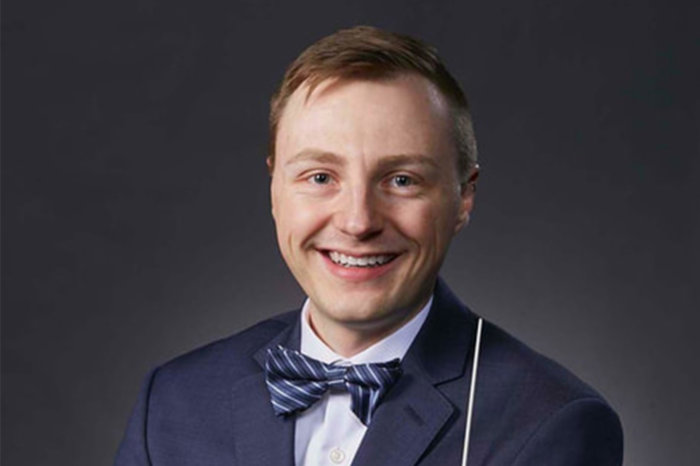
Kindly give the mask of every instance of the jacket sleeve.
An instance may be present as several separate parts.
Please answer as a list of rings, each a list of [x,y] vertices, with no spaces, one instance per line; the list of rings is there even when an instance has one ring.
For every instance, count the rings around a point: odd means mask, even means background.
[[[149,457],[147,435],[148,415],[151,390],[157,369],[153,369],[146,378],[144,382],[137,401],[127,425],[125,433],[116,455],[114,466],[150,466],[151,462]]]
[[[619,418],[607,404],[598,398],[588,398],[572,401],[550,415],[538,428],[526,443],[515,459],[514,466],[621,466],[623,454],[623,435]]]

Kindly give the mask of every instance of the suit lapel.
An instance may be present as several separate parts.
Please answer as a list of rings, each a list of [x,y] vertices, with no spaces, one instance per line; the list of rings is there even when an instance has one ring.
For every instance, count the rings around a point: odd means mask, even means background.
[[[405,373],[397,384],[393,387],[377,410],[354,459],[353,465],[414,465],[453,413],[455,408],[424,378],[409,373]]]
[[[468,313],[442,282],[438,280],[432,309],[423,327],[417,336],[402,363],[404,373],[379,406],[354,459],[353,465],[385,465],[389,464],[414,465],[440,437],[440,433],[450,419],[459,415],[459,410],[454,404],[467,400],[451,400],[438,389],[441,384],[464,376],[473,342],[476,320],[473,314]]]
[[[293,419],[286,419],[278,418],[274,415],[270,406],[270,400],[266,391],[264,373],[258,373],[241,380],[234,386],[233,393],[235,415],[233,432],[234,436],[236,463],[241,465],[260,464],[293,465],[294,451],[293,438],[294,428]]]
[[[294,464],[294,417],[282,418],[274,415],[265,381],[264,365],[266,350],[279,344],[298,350],[300,336],[299,317],[295,324],[288,327],[254,354],[254,358],[260,366],[260,371],[239,380],[232,386],[233,426],[233,439],[235,447],[236,464],[246,465],[265,464],[285,466]]]

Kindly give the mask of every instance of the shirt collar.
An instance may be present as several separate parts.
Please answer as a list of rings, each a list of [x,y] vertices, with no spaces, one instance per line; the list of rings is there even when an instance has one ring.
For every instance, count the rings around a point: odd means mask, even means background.
[[[301,353],[325,363],[342,362],[342,363],[359,364],[382,362],[404,357],[415,337],[428,316],[433,300],[432,294],[425,306],[408,322],[391,334],[359,353],[349,358],[345,358],[337,354],[324,343],[310,326],[308,313],[309,299],[304,302],[301,315]]]

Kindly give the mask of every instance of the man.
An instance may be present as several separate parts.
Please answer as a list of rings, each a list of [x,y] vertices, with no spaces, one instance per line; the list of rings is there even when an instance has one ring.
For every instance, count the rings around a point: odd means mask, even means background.
[[[462,456],[477,321],[437,276],[452,237],[469,222],[478,174],[474,136],[465,96],[432,49],[413,39],[365,26],[337,32],[311,46],[290,66],[271,104],[271,150],[267,161],[271,177],[271,199],[279,246],[285,261],[308,297],[302,309],[262,322],[248,330],[185,355],[154,370],[147,380],[117,456],[117,465],[457,465]],[[555,363],[532,351],[490,323],[483,324],[468,465],[621,465],[622,435],[617,415],[597,393]]]

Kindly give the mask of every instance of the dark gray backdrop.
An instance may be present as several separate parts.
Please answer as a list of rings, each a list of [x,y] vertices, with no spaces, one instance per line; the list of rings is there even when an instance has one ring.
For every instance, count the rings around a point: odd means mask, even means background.
[[[678,2],[638,1],[341,2],[185,1],[13,1],[3,4],[3,175],[2,464],[7,465],[97,465],[111,462],[142,379],[149,368],[191,348],[236,331],[260,319],[298,305],[303,297],[278,255],[269,213],[266,170],[267,100],[285,67],[305,45],[340,27],[366,23],[416,35],[436,45],[472,100],[483,170],[472,224],[455,242],[444,268],[445,279],[472,308],[561,362],[600,390],[621,415],[626,437],[626,465],[692,465],[700,456],[698,296],[698,8]]]

